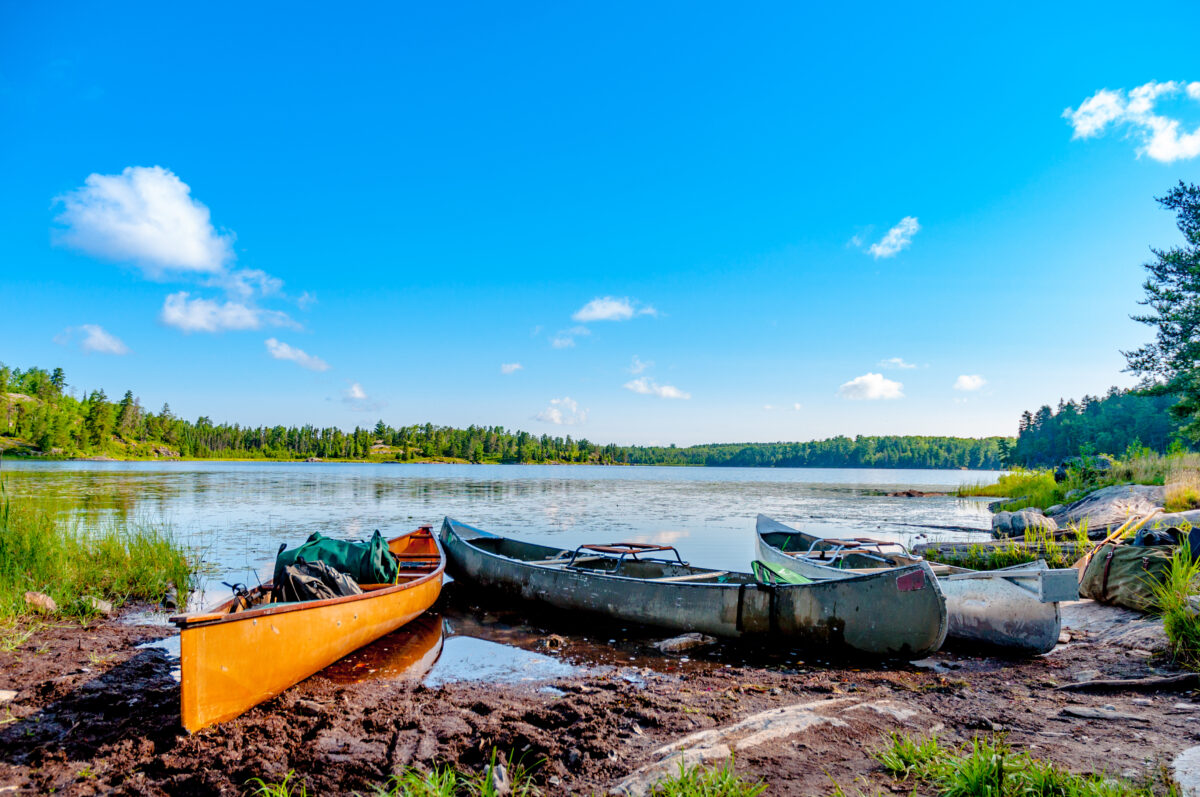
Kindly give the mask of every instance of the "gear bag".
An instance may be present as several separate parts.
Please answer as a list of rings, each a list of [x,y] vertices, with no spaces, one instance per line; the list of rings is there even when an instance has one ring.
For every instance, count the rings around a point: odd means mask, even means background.
[[[272,603],[281,603],[320,600],[359,594],[363,592],[355,582],[345,574],[320,561],[309,562],[299,557],[293,564],[284,566],[279,577],[275,580],[272,590]]]
[[[1080,595],[1102,603],[1113,604],[1145,612],[1155,610],[1154,585],[1163,582],[1169,569],[1174,548],[1170,546],[1142,546],[1109,543],[1101,546],[1093,553],[1080,581]]]
[[[304,544],[295,549],[285,550],[282,546],[276,558],[274,580],[278,583],[284,567],[292,564],[301,558],[310,563],[320,561],[349,576],[358,584],[387,584],[395,582],[399,564],[377,529],[369,542],[365,543],[330,539],[317,532],[313,533]]]

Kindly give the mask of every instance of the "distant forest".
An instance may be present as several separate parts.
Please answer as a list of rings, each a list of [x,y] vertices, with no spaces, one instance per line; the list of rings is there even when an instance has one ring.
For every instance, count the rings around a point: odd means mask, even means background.
[[[1011,463],[1026,466],[1045,466],[1057,464],[1065,458],[1090,453],[1104,453],[1119,457],[1146,449],[1164,453],[1173,446],[1182,446],[1180,431],[1184,422],[1171,414],[1170,408],[1177,403],[1179,397],[1171,395],[1149,395],[1113,387],[1104,397],[1086,396],[1080,401],[1060,401],[1056,410],[1044,405],[1036,413],[1024,412],[1019,421],[1017,442],[1011,453]]]
[[[0,450],[44,456],[106,456],[115,458],[326,459],[377,461],[455,461],[479,463],[568,463],[758,467],[1001,468],[1012,438],[897,437],[837,437],[820,441],[789,443],[712,444],[683,447],[601,445],[584,439],[538,435],[498,427],[472,426],[462,429],[428,424],[393,427],[381,420],[372,427],[344,431],[335,427],[295,426],[251,427],[215,422],[204,415],[192,421],[176,417],[166,404],[157,412],[146,410],[130,390],[114,402],[101,390],[93,390],[81,399],[69,394],[63,369],[11,369],[0,363]]]

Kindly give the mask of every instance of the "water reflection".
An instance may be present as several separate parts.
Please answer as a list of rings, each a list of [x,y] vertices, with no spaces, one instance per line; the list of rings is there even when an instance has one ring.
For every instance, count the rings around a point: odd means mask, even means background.
[[[905,489],[946,491],[961,483],[990,479],[992,472],[843,469],[768,469],[560,466],[489,466],[219,462],[157,463],[81,462],[4,462],[4,480],[9,494],[32,497],[88,524],[116,518],[165,523],[204,557],[211,588],[223,581],[253,583],[270,572],[279,543],[297,544],[314,531],[345,539],[363,538],[376,528],[389,537],[449,515],[497,533],[572,549],[582,543],[627,539],[675,544],[693,564],[721,569],[746,569],[753,554],[754,517],[759,511],[834,536],[856,533],[906,541],[969,536],[965,529],[987,530],[989,519],[983,500],[889,497],[885,493]],[[206,600],[218,598],[222,590],[215,587]]]

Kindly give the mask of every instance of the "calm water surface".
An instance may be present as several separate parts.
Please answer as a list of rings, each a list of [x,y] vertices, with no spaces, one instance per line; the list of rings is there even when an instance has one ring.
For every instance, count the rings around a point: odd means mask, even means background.
[[[2,463],[8,493],[42,499],[89,524],[118,516],[168,526],[204,560],[202,589],[193,595],[190,608],[197,609],[229,596],[222,582],[256,583],[269,577],[279,545],[296,546],[314,531],[344,539],[364,539],[375,529],[390,537],[449,516],[499,534],[570,548],[586,543],[629,540],[673,545],[693,564],[720,569],[748,569],[753,554],[755,517],[758,512],[831,536],[872,536],[911,543],[937,539],[962,539],[989,532],[990,516],[983,499],[889,497],[887,493],[910,489],[947,493],[959,484],[994,480],[998,472],[941,470],[681,468],[669,467],[399,465],[320,463],[232,463],[10,462]],[[541,617],[520,606],[500,609],[464,596],[451,583],[435,611],[326,669],[326,676],[344,682],[380,677],[437,684],[452,680],[525,681],[558,677],[580,667],[677,669],[688,661],[652,653],[646,643],[662,634],[645,628],[576,629],[569,618]],[[724,645],[692,654],[693,665],[718,666],[743,658],[744,651]],[[793,668],[804,656],[803,651],[781,653]]]
[[[833,535],[866,534],[910,543],[931,538],[963,538],[989,527],[990,517],[982,500],[947,497],[917,498],[888,497],[885,493],[908,489],[945,492],[961,484],[994,479],[996,472],[945,470],[683,468],[672,467],[397,465],[314,463],[231,463],[7,462],[3,466],[9,493],[54,499],[91,522],[115,515],[168,525],[202,552],[214,581],[250,581],[270,571],[279,544],[296,545],[314,531],[337,538],[362,539],[378,528],[386,538],[449,516],[503,535],[572,548],[580,544],[626,540],[674,545],[693,564],[722,569],[747,569],[753,552],[754,518],[760,512]]]

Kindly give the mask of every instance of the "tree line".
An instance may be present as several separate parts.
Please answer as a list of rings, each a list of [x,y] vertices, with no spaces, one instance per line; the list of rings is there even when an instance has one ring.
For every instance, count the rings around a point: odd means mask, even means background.
[[[157,412],[145,409],[131,390],[114,402],[100,389],[79,398],[69,394],[63,369],[12,369],[0,363],[0,438],[23,442],[31,453],[55,456],[161,457],[294,460],[307,458],[388,461],[446,460],[479,463],[566,463],[756,467],[999,468],[1011,440],[997,437],[979,439],[946,437],[836,437],[818,442],[710,444],[685,447],[600,444],[581,438],[540,435],[493,426],[450,427],[425,424],[394,427],[381,420],[372,427],[345,431],[336,427],[296,426],[246,426],[215,422],[205,415],[193,421],[177,417],[166,404]]]

